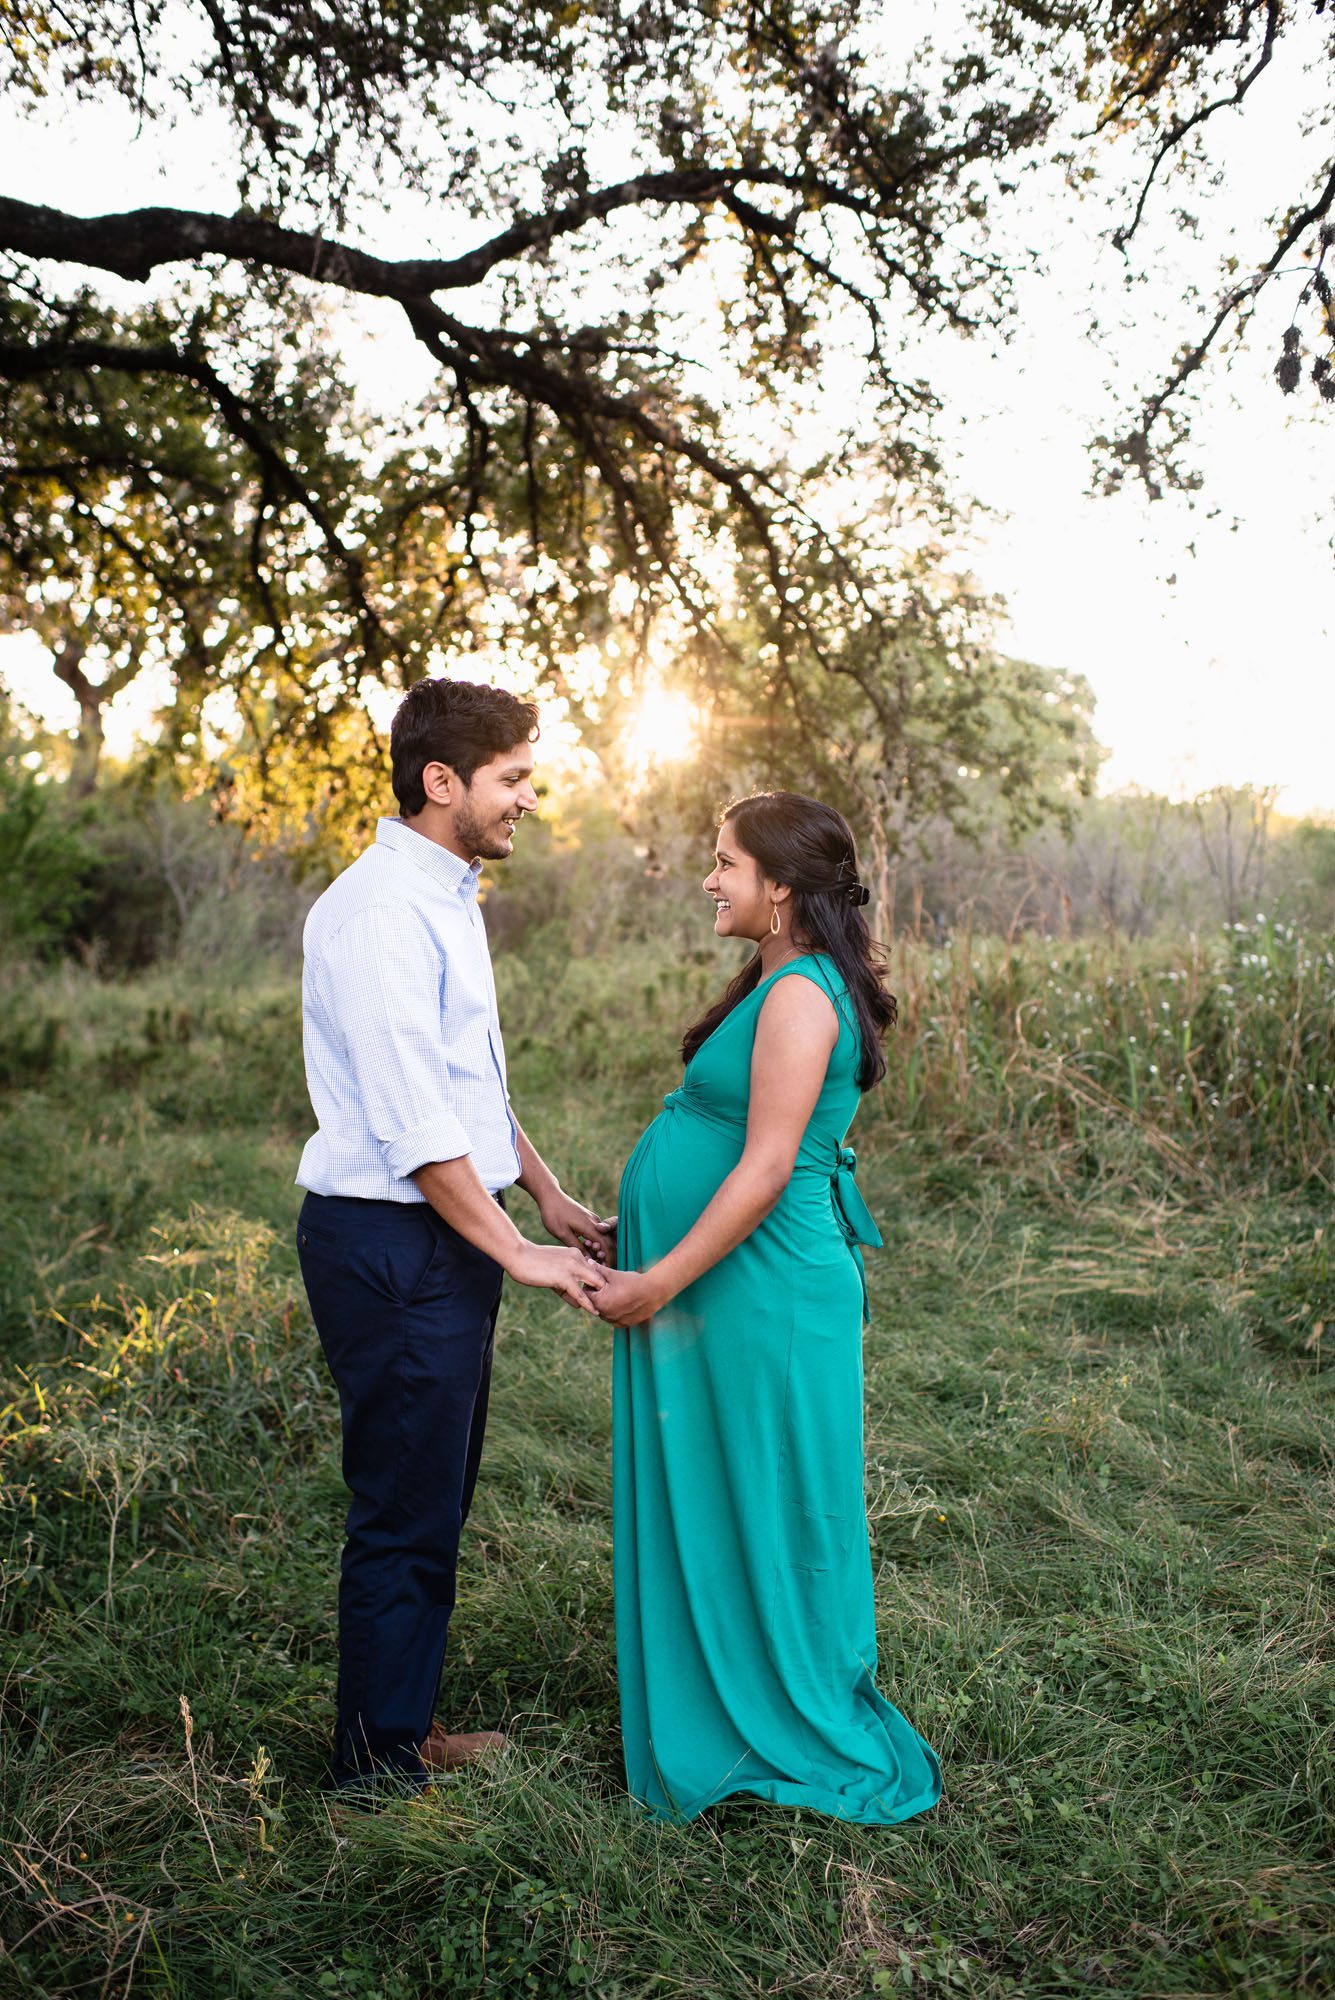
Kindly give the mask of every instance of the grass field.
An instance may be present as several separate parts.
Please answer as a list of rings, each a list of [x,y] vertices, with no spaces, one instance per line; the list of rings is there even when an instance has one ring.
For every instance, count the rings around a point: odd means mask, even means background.
[[[1331,1142],[1335,959],[1298,938],[1256,932],[1136,956],[1085,946],[906,952],[894,969],[905,1012],[888,1086],[855,1135],[887,1249],[869,1260],[875,1320],[867,1341],[867,1463],[884,1685],[940,1752],[947,1793],[937,1812],[899,1829],[863,1830],[738,1800],[683,1830],[645,1824],[621,1793],[611,1616],[607,1333],[540,1295],[508,1291],[484,1477],[469,1536],[442,1707],[453,1722],[510,1729],[503,1762],[377,1817],[334,1823],[318,1790],[333,1684],[333,1597],[342,1510],[335,1410],[294,1270],[292,1169],[307,1122],[293,981],[154,978],[108,986],[68,973],[12,982],[0,1060],[4,1380],[3,1995],[339,1996],[399,2000],[440,1993],[733,1996],[1286,1996],[1335,1992],[1332,1409]],[[718,970],[703,954],[633,951],[567,963],[548,945],[499,966],[517,1106],[566,1183],[599,1204],[674,1070],[673,1032]]]

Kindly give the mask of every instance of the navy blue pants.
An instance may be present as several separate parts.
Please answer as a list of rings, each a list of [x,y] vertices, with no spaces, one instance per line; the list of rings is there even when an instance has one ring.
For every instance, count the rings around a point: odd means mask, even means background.
[[[429,1206],[307,1194],[296,1226],[300,1263],[315,1325],[341,1400],[344,1480],[351,1492],[339,1590],[339,1676],[331,1778],[341,1787],[383,1774],[421,1785],[427,1776],[417,1749],[431,1727],[453,1604],[460,1532],[473,1496],[484,1432],[502,1268],[447,1225]]]

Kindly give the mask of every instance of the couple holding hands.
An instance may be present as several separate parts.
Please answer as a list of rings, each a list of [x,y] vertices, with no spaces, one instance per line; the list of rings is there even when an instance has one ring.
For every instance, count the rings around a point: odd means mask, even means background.
[[[481,864],[506,858],[521,814],[533,810],[535,707],[500,689],[444,679],[417,682],[396,712],[391,734],[392,781],[401,816],[380,820],[375,841],[318,899],[305,926],[304,1061],[318,1128],[301,1156],[298,1249],[311,1310],[339,1394],[349,1506],[339,1592],[339,1677],[331,1780],[354,1796],[416,1787],[501,1745],[498,1733],[453,1734],[433,1717],[454,1596],[458,1543],[479,1470],[502,1278],[551,1290],[613,1326],[614,1589],[622,1726],[629,1791],[656,1817],[681,1821],[738,1792],[866,1823],[900,1822],[937,1802],[941,1776],[932,1750],[876,1688],[875,1616],[863,1486],[861,1333],[867,1298],[860,1245],[880,1243],[843,1141],[861,1094],[884,1074],[881,1040],[896,1012],[880,978],[849,828],[834,809],[792,793],[759,793],[727,809],[707,880],[716,934],[754,942],[755,955],[684,1037],[685,1075],[626,1163],[616,1222],[601,1219],[565,1192],[520,1127],[511,1103],[478,882]],[[506,1212],[506,1190],[518,1183],[556,1245],[531,1242]]]

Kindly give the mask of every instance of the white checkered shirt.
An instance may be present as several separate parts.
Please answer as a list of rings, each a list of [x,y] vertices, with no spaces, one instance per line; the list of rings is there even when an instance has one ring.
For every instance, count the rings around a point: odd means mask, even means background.
[[[380,819],[374,844],[334,881],[313,906],[304,929],[303,1028],[306,1078],[319,1129],[303,1150],[296,1182],[314,1193],[413,1203],[424,1199],[409,1175],[424,1164],[471,1154],[483,1183],[494,1193],[514,1182],[520,1171],[488,945],[477,898],[479,863],[469,864],[395,818]]]

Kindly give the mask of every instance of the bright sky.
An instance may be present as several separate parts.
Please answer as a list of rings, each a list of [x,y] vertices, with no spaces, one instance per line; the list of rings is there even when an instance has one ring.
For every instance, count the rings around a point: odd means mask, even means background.
[[[1284,811],[1335,811],[1335,573],[1332,569],[1332,420],[1289,421],[1279,391],[1268,379],[1269,351],[1236,403],[1216,395],[1200,421],[1191,453],[1206,481],[1200,494],[1148,501],[1138,489],[1110,498],[1088,497],[1091,466],[1085,443],[1108,418],[1093,365],[1082,369],[1078,343],[1065,344],[1060,380],[1051,366],[1052,323],[1036,312],[1013,349],[996,364],[1006,377],[1002,397],[969,378],[968,361],[952,356],[948,371],[958,384],[950,415],[959,427],[961,482],[1005,515],[982,531],[975,571],[1008,600],[1013,652],[1045,664],[1076,669],[1088,678],[1097,696],[1096,732],[1111,752],[1101,780],[1105,790],[1132,783],[1178,796],[1223,783],[1280,783]]]
[[[1101,214],[1040,177],[1024,188],[1015,226],[1044,253],[1047,274],[1023,282],[1016,337],[999,350],[936,335],[917,357],[946,401],[942,433],[960,490],[976,494],[998,517],[982,527],[971,560],[980,582],[1009,601],[1010,651],[1085,674],[1097,694],[1096,731],[1109,750],[1104,789],[1132,783],[1182,796],[1218,783],[1278,783],[1283,811],[1335,811],[1335,572],[1332,568],[1334,416],[1293,415],[1269,376],[1291,292],[1268,315],[1227,383],[1215,380],[1201,405],[1191,450],[1206,482],[1192,504],[1178,495],[1152,505],[1131,491],[1113,500],[1089,498],[1088,438],[1115,415],[1105,379],[1149,385],[1195,322],[1174,312],[1183,282],[1213,268],[1165,229],[1154,283],[1134,295],[1135,320],[1119,287],[1117,255],[1096,240]],[[0,190],[86,213],[159,201],[231,206],[231,192],[220,172],[230,149],[208,120],[137,130],[128,112],[112,105],[71,112],[55,101],[0,143]],[[1292,83],[1279,76],[1269,100],[1256,95],[1226,137],[1232,173],[1211,214],[1208,198],[1193,199],[1216,253],[1239,174],[1257,206],[1292,195],[1302,148]],[[396,317],[370,307],[348,360],[387,399],[425,387],[422,358]],[[73,723],[73,704],[32,640],[0,639],[0,670],[19,697],[57,728]],[[132,691],[111,716],[109,747],[124,750],[145,715],[143,694]],[[1086,335],[1092,287],[1106,301],[1107,351]],[[416,217],[385,232],[422,254]],[[1238,225],[1239,249],[1253,252],[1265,238]],[[141,296],[97,277],[107,296]]]

